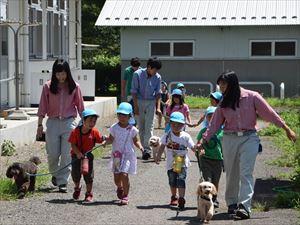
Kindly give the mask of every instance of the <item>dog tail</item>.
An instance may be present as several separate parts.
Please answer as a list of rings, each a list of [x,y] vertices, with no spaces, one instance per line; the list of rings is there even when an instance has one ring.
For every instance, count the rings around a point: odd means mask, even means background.
[[[41,159],[40,161],[39,157],[35,156],[32,157],[28,160],[36,165],[39,165],[41,163]]]

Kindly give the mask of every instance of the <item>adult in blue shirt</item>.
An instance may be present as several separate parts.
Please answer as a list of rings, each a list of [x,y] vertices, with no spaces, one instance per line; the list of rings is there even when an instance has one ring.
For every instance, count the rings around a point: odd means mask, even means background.
[[[161,96],[160,92],[161,78],[160,74],[156,73],[161,69],[161,61],[155,57],[151,58],[147,61],[147,68],[140,69],[135,72],[133,76],[131,89],[131,93],[133,98],[134,106],[134,112],[137,119],[138,126],[139,130],[140,139],[144,149],[143,158],[144,160],[148,160],[151,156],[151,150],[148,143],[150,138],[153,134],[154,124],[154,118],[155,114],[161,114],[160,107],[160,102]]]

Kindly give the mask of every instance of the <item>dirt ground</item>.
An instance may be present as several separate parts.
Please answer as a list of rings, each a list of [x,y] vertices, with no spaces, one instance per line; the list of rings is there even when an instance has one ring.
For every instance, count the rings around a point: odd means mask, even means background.
[[[196,159],[191,153],[192,166],[188,170],[186,197],[186,209],[178,213],[175,209],[170,209],[168,205],[170,197],[165,162],[157,166],[152,160],[146,161],[141,160],[141,155],[138,151],[138,174],[130,177],[131,187],[129,196],[130,202],[128,206],[118,206],[112,175],[108,168],[109,150],[108,148],[104,157],[94,162],[95,173],[94,190],[95,203],[84,206],[81,202],[73,202],[72,197],[73,185],[70,179],[67,194],[59,193],[50,183],[41,189],[42,194],[36,194],[31,197],[15,201],[0,201],[0,225],[14,224],[130,224],[201,224],[196,216],[196,189],[199,178],[199,172]],[[225,183],[225,174],[221,175],[219,195],[220,207],[209,224],[224,225],[238,225],[242,224],[249,225],[299,225],[299,212],[292,209],[279,209],[271,208],[267,211],[254,210],[250,220],[240,221],[235,221],[226,214],[227,208],[224,201]],[[280,153],[267,138],[262,138],[263,153],[258,155],[256,163],[254,175],[256,179],[254,201],[263,205],[270,204],[274,199],[276,193],[272,192],[272,187],[283,182],[273,179],[280,173],[289,171],[287,169],[268,165],[266,162],[277,157]],[[35,143],[31,145],[19,148],[16,155],[12,157],[0,157],[0,174],[4,175],[7,165],[13,161],[24,160],[35,154],[41,158],[46,165],[46,157],[44,144]],[[117,120],[114,117],[99,120],[98,127],[102,133],[107,134],[107,127]],[[187,132],[195,139],[200,127],[196,128],[188,128]],[[192,110],[192,119],[196,121],[199,115],[198,111]],[[163,130],[155,129],[154,134],[160,136]]]

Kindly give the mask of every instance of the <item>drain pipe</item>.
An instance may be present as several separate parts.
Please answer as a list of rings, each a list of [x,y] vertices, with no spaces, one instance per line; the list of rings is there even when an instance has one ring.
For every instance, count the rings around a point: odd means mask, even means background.
[[[82,45],[81,47],[82,42],[82,38],[81,23],[81,0],[77,0],[77,6],[76,8],[77,12],[77,16],[76,21],[77,21],[76,25],[77,29],[76,35],[77,43],[77,63],[76,67],[81,70],[82,66]]]
[[[23,90],[21,93],[21,98],[23,101],[23,105],[27,107],[31,106],[30,105],[30,100],[31,80],[31,76],[29,68],[29,30],[28,26],[24,26],[23,28],[23,32],[21,34],[23,42],[22,41],[23,47],[23,60],[22,64],[23,70]],[[22,1],[23,3],[23,23],[28,25],[29,21],[29,10],[28,1]]]

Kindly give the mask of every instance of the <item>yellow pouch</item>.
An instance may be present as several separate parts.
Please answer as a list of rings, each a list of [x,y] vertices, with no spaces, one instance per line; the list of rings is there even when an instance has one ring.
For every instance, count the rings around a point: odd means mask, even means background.
[[[184,164],[184,156],[176,155],[174,156],[173,167],[173,171],[177,173],[181,173],[182,168]]]

